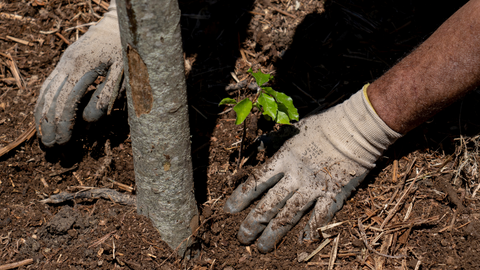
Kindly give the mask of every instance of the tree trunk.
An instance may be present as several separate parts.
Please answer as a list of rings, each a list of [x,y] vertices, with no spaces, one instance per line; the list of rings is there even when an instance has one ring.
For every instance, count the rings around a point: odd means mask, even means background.
[[[132,140],[136,184],[137,188],[137,212],[149,217],[160,233],[162,239],[173,249],[182,243],[177,253],[182,256],[187,248],[192,244],[192,240],[185,241],[198,226],[198,211],[194,195],[190,143],[190,134],[188,122],[188,113],[180,23],[180,12],[177,0],[118,0],[118,13],[124,57],[130,131]]]

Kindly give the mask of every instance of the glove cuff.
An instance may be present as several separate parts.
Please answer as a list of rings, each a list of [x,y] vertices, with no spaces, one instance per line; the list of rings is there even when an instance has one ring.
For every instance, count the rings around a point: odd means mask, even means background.
[[[117,8],[116,1],[112,0],[108,8],[108,12],[105,13],[103,17],[96,25],[91,27],[90,29],[99,29],[94,31],[105,31],[113,33],[119,33],[119,26],[118,21]]]
[[[328,114],[335,118],[338,124],[332,121],[326,126],[325,135],[336,149],[348,158],[355,161],[360,164],[365,168],[369,170],[375,167],[375,162],[389,146],[403,135],[393,130],[377,115],[366,94],[367,84],[362,90],[357,92],[342,104],[333,108],[332,114]]]
[[[115,17],[116,15],[116,0],[111,0],[110,3],[108,10],[109,13],[112,13],[112,11],[115,11]]]

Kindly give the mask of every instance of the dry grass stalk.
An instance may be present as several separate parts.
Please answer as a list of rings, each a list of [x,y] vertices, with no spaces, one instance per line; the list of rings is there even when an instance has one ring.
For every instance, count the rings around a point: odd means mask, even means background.
[[[305,261],[306,262],[312,258],[319,252],[328,244],[332,241],[329,239],[325,239],[320,245],[317,249],[316,249],[307,257],[302,261]]]
[[[422,168],[418,174],[417,175],[417,176],[407,189],[405,190],[403,194],[398,201],[394,207],[389,213],[387,217],[385,219],[380,228],[383,229],[385,226],[396,213],[398,210],[400,203],[402,203],[404,198],[408,194],[415,183],[418,176],[421,172],[424,169]]]
[[[339,222],[331,224],[318,228],[318,230],[324,231],[338,226],[343,224],[344,223],[346,222],[344,220],[343,222]]]
[[[332,252],[331,250],[330,258],[328,266],[328,269],[331,270],[333,269],[335,261],[337,257],[338,247],[340,237],[340,233],[334,240],[333,245]]]

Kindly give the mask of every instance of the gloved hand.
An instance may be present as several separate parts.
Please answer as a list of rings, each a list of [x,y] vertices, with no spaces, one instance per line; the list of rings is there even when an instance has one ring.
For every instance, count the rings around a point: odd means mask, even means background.
[[[375,167],[375,163],[385,149],[401,136],[386,125],[374,111],[366,95],[366,85],[363,91],[359,91],[346,101],[320,114],[309,117],[297,123],[296,126],[300,131],[297,135],[287,141],[273,157],[260,167],[242,184],[238,187],[228,199],[224,208],[227,212],[236,213],[248,207],[251,202],[268,190],[266,195],[249,214],[241,225],[237,237],[242,244],[252,244],[258,236],[257,248],[262,252],[270,252],[286,233],[315,205],[312,215],[304,230],[304,234],[307,239],[319,238],[317,228],[329,222],[335,213],[341,209],[345,200],[360,183],[371,169]]]
[[[45,146],[50,147],[67,143],[70,139],[75,119],[76,106],[85,93],[89,85],[93,83],[99,75],[106,76],[105,80],[97,89],[83,112],[83,117],[86,121],[93,122],[98,120],[106,113],[111,97],[115,98],[119,88],[123,66],[122,51],[119,28],[117,17],[115,0],[112,0],[108,11],[97,25],[93,26],[80,38],[65,51],[56,67],[43,84],[40,93],[35,109],[35,118],[37,134]]]

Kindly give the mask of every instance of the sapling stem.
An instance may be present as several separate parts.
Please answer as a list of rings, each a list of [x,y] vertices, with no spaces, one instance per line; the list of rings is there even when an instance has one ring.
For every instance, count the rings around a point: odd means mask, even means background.
[[[247,133],[246,126],[246,120],[242,123],[244,124],[243,127],[242,138],[240,144],[239,155],[237,163],[237,171],[240,167],[243,151],[243,148],[244,142],[246,138],[246,131]]]

